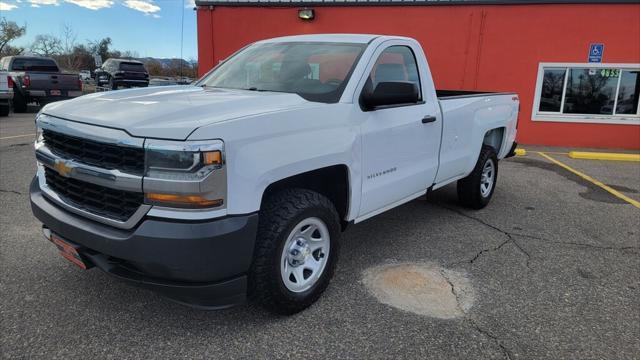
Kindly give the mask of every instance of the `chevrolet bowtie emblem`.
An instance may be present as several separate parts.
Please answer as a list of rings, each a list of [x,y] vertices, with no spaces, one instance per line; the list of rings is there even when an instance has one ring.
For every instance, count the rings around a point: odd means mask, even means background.
[[[65,161],[61,160],[56,160],[54,165],[54,169],[62,176],[64,177],[68,177],[71,172],[73,168],[72,167],[67,165]]]

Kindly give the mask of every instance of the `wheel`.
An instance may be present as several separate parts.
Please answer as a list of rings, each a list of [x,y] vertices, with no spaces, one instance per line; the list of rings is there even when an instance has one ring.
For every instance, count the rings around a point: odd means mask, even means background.
[[[14,96],[12,101],[14,113],[23,113],[27,111],[27,103],[25,98],[20,92],[16,91],[14,91]]]
[[[10,105],[8,104],[4,105],[0,105],[0,116],[5,117],[3,116],[8,116],[10,111]]]
[[[457,182],[457,190],[459,201],[465,206],[474,209],[480,209],[485,207],[490,201],[495,189],[498,175],[498,160],[495,150],[489,146],[483,145],[477,162],[473,171],[466,177]]]
[[[108,82],[110,90],[116,90],[118,89],[118,85],[115,82],[112,77],[109,77],[109,82]]]
[[[340,224],[338,214],[330,200],[318,193],[302,189],[288,189],[274,194],[267,199],[261,210],[253,262],[249,274],[249,298],[275,313],[288,315],[296,313],[308,307],[316,301],[329,284],[335,270],[339,249]]]

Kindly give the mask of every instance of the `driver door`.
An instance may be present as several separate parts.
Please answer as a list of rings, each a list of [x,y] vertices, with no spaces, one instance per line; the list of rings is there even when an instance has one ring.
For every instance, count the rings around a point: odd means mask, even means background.
[[[376,61],[369,65],[367,77],[362,86],[362,91],[373,91],[380,82],[413,82],[418,88],[420,99],[416,102],[386,106],[370,111],[363,110],[364,120],[361,127],[362,145],[362,195],[359,213],[359,218],[363,219],[374,215],[424,194],[427,188],[433,184],[438,167],[438,156],[441,132],[441,121],[437,101],[432,98],[430,92],[426,98],[423,85],[432,81],[421,49],[411,42],[399,41],[390,41],[382,44],[372,58]],[[420,54],[418,59],[415,54]]]

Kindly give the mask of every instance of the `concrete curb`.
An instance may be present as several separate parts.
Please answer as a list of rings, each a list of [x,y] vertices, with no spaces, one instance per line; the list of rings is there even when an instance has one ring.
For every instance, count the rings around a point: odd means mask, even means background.
[[[596,160],[619,161],[625,161],[640,162],[640,154],[613,153],[593,152],[586,152],[572,151],[568,153],[569,158],[579,159]]]

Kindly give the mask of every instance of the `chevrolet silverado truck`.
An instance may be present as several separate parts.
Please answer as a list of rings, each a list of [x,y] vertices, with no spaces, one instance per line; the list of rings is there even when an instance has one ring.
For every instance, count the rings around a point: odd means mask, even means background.
[[[21,113],[27,111],[27,105],[32,102],[36,102],[40,105],[44,105],[50,102],[69,99],[82,95],[82,82],[80,78],[77,74],[65,73],[61,72],[56,62],[51,58],[31,56],[10,56],[0,59],[0,69],[9,72],[12,79],[14,93],[13,102],[13,108],[14,112]]]
[[[214,309],[241,303],[248,298],[277,313],[292,314],[309,306],[323,293],[336,269],[341,233],[350,223],[358,223],[456,181],[460,202],[474,210],[487,206],[496,188],[498,161],[514,153],[519,100],[516,94],[437,91],[423,50],[417,41],[406,37],[334,34],[285,37],[255,42],[227,58],[192,86],[173,86],[90,94],[76,99],[49,104],[37,116],[35,150],[38,170],[29,190],[33,213],[43,224],[45,237],[56,245],[63,256],[85,270],[94,266],[121,280],[156,291],[173,300],[196,307]]]

